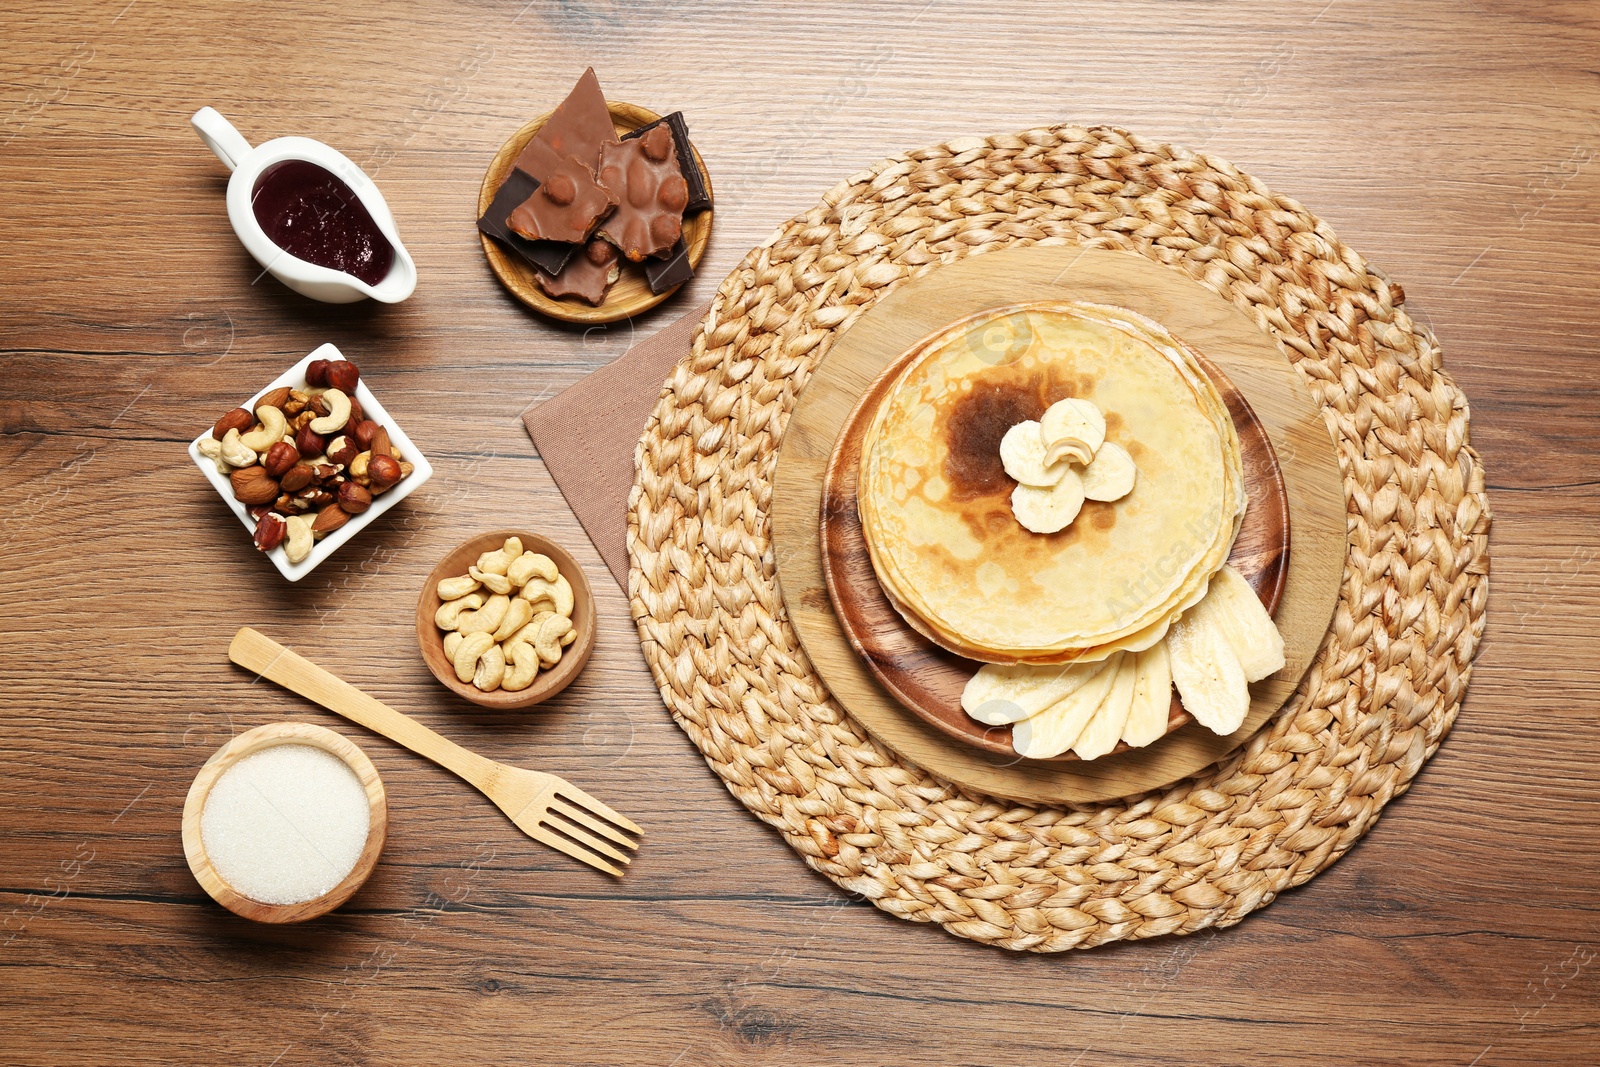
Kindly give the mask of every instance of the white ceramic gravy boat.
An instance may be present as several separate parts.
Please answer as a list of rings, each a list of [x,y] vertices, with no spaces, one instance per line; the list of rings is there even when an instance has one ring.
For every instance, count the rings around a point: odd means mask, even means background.
[[[360,168],[340,152],[316,140],[300,137],[280,137],[253,148],[230,122],[209,106],[194,113],[190,122],[211,151],[233,171],[225,194],[229,219],[240,240],[256,261],[286,286],[310,298],[329,303],[349,303],[368,297],[387,303],[398,303],[412,294],[417,282],[415,263],[399,239],[393,216],[381,192]],[[284,160],[304,160],[321,167],[338,177],[353,191],[395,253],[389,273],[375,286],[346,273],[312,263],[286,252],[269,238],[254,215],[252,199],[258,178],[265,169]]]

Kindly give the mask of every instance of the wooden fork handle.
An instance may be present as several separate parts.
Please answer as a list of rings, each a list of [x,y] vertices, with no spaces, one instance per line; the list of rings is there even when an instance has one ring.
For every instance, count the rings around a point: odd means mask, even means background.
[[[452,742],[405,715],[398,712],[262,634],[246,626],[238,631],[229,646],[229,658],[235,663],[385,737],[446,768],[482,790],[493,777],[497,764]]]

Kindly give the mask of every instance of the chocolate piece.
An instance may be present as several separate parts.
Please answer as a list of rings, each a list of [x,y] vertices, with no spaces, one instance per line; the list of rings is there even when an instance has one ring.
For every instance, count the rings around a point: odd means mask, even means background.
[[[622,140],[635,139],[661,125],[666,125],[671,131],[680,168],[688,189],[688,196],[683,215],[692,215],[712,207],[712,200],[706,181],[696,161],[682,111],[669,114],[623,136]]]
[[[646,276],[653,293],[660,294],[668,291],[692,278],[694,272],[689,257],[687,241],[681,236],[665,258],[647,260],[644,265]]]
[[[596,168],[602,144],[615,141],[617,136],[604,98],[592,67],[585,70],[574,88],[551,115],[519,157],[515,165],[542,182],[548,181],[563,159],[574,157],[592,169]]]
[[[575,296],[597,307],[603,302],[610,285],[617,280],[620,270],[617,250],[605,240],[595,239],[588,243],[581,254],[574,256],[560,272],[552,277],[541,272],[536,275],[539,285],[548,295],[558,298]]]
[[[528,200],[539,187],[539,181],[520,169],[514,169],[497,191],[487,211],[478,221],[479,230],[496,239],[529,263],[550,275],[558,274],[578,247],[575,243],[549,241],[530,241],[511,231],[507,225],[507,218],[514,209]]]
[[[548,172],[548,176],[530,197],[510,213],[506,223],[512,231],[529,240],[547,240],[577,242],[586,240],[599,220],[618,202],[612,193],[598,184],[587,166],[574,157],[568,157],[561,165]]]
[[[597,180],[618,205],[615,211],[603,221],[598,232],[618,247],[626,258],[635,263],[668,252],[681,236],[683,212],[687,202],[687,186],[679,168],[673,139],[668,128],[661,125],[636,139],[602,145]]]

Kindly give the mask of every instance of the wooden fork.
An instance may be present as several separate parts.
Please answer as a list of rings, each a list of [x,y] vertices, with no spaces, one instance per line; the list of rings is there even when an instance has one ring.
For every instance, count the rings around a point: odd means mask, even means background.
[[[400,744],[460,776],[497,804],[518,828],[537,841],[614,876],[624,872],[606,860],[628,865],[641,828],[557,775],[507,766],[470,752],[384,704],[249,627],[239,629],[229,646],[229,658],[235,663]]]

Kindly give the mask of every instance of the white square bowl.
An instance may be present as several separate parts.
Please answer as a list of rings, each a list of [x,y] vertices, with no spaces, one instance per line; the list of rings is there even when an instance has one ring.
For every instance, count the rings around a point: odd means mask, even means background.
[[[414,466],[412,474],[383,494],[376,496],[367,512],[353,516],[340,528],[315,543],[309,555],[298,563],[288,562],[282,545],[265,554],[289,582],[298,581],[374,520],[399,503],[434,474],[431,465],[368,389],[363,376],[357,383],[355,395],[366,418],[376,421],[388,430],[391,441]],[[188,453],[253,538],[255,524],[246,507],[233,496],[230,479],[218,471],[214,462],[200,453],[199,443],[213,436],[208,428],[188,446]],[[305,372],[310,362],[317,359],[345,360],[335,345],[323,344],[262,389],[241,406],[253,411],[257,400],[271,390],[284,386],[302,390],[306,385]],[[253,542],[248,536],[245,542],[255,552]]]

